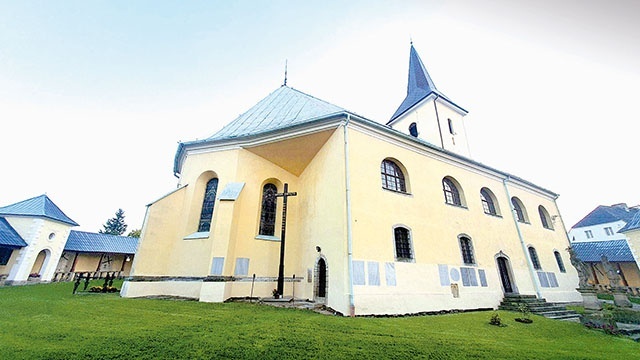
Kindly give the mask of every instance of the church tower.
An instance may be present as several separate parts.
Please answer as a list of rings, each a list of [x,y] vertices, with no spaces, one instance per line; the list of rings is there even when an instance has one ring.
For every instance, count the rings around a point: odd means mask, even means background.
[[[464,117],[468,112],[450,99],[437,89],[413,45],[411,43],[408,78],[407,93],[406,97],[386,125],[394,129],[418,138],[443,149],[467,157],[471,157],[464,123]]]

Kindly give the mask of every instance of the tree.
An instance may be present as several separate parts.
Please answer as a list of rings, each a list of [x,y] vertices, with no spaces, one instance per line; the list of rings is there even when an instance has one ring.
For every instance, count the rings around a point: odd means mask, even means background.
[[[127,225],[124,220],[125,217],[123,209],[118,209],[116,213],[114,218],[108,219],[106,223],[103,226],[104,229],[98,232],[104,234],[117,235],[121,235],[127,230]]]
[[[130,231],[127,236],[130,237],[139,238],[141,234],[141,229],[136,229],[131,231]]]

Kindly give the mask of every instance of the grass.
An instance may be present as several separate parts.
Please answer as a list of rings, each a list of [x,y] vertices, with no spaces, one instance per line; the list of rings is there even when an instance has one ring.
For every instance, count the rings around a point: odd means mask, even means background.
[[[394,318],[350,318],[327,316],[303,310],[286,309],[243,303],[216,304],[166,300],[124,299],[115,294],[71,294],[72,283],[51,284],[0,288],[0,359],[200,359],[223,358],[274,359],[386,358],[473,359],[593,359],[634,358],[640,351],[640,345],[626,338],[607,335],[599,331],[587,329],[577,323],[564,322],[535,316],[533,324],[521,324],[513,320],[521,314],[514,312],[498,311],[507,327],[488,325],[493,312],[477,312],[443,315]]]

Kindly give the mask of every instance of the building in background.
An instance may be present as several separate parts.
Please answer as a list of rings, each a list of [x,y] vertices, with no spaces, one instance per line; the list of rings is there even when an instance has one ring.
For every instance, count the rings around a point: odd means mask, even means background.
[[[79,225],[62,212],[46,194],[0,208],[0,281],[9,284],[21,284],[31,281],[71,280],[76,272],[98,272],[103,271],[116,272],[120,275],[129,273],[131,261],[137,247],[138,239],[134,238],[76,231],[70,229]]]
[[[288,198],[284,260],[284,295],[313,300],[345,314],[398,314],[457,309],[496,308],[506,294],[528,294],[556,302],[580,301],[577,273],[569,263],[567,234],[556,204],[557,194],[533,183],[471,159],[464,122],[467,111],[437,89],[412,44],[406,97],[387,124],[379,123],[289,87],[286,83],[207,139],[179,143],[173,170],[179,179],[177,188],[149,205],[131,276],[123,285],[122,296],[173,295],[214,302],[251,295],[269,298],[276,290],[283,234],[283,197],[277,197],[287,190],[298,194]]]
[[[640,216],[640,206],[629,207],[624,203],[608,206],[600,205],[575,224],[568,233],[569,238],[578,258],[587,263],[591,271],[589,281],[594,285],[608,285],[609,281],[600,259],[604,254],[617,270],[623,286],[640,287],[639,253],[640,247],[640,242],[633,243],[626,232],[631,231],[630,227],[635,216]]]

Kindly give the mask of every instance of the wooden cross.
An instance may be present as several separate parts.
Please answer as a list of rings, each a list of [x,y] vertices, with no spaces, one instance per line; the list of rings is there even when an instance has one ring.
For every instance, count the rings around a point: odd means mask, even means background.
[[[281,232],[281,242],[280,253],[279,270],[277,284],[277,290],[279,295],[283,296],[284,286],[284,261],[285,243],[286,225],[287,205],[287,201],[288,197],[293,196],[297,196],[297,192],[288,192],[288,184],[284,183],[284,192],[282,193],[275,194],[276,197],[282,197],[283,199],[282,225]]]

